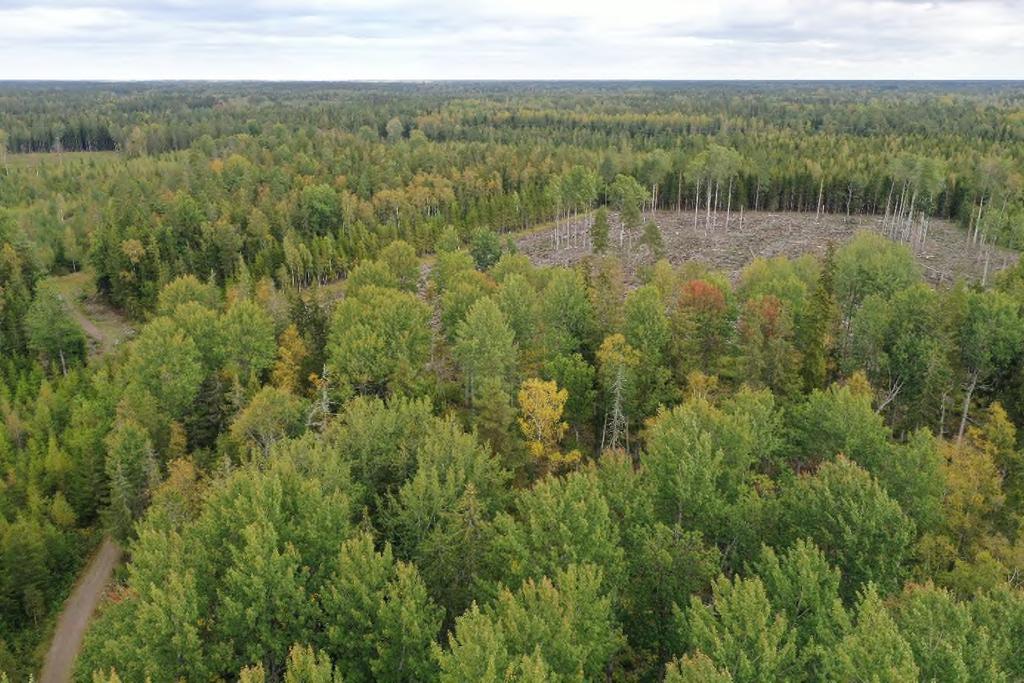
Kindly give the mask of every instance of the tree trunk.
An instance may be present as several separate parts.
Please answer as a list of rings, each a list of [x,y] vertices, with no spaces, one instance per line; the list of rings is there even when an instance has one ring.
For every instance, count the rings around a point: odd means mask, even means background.
[[[958,431],[957,442],[961,441],[964,434],[969,414],[970,403],[978,382],[979,374],[979,370],[973,370],[970,375],[970,379],[964,399],[962,415]]]
[[[727,209],[727,213],[725,227],[725,232],[728,233],[728,229],[729,225],[731,210],[731,192],[733,181],[732,177],[730,179],[728,189]]]
[[[698,179],[695,195],[694,216],[694,232],[696,233],[697,230],[699,206],[700,190],[700,179]]]

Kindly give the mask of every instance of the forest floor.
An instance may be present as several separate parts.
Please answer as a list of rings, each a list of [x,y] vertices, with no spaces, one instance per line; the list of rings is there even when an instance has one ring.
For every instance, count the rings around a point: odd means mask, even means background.
[[[807,254],[824,255],[829,243],[839,247],[861,230],[882,231],[883,217],[824,214],[820,218],[811,213],[744,212],[741,222],[738,211],[731,214],[727,230],[725,212],[719,212],[716,228],[707,237],[704,232],[705,214],[699,214],[696,231],[693,212],[657,211],[653,218],[661,229],[666,258],[675,265],[688,261],[698,261],[725,272],[735,281],[744,267],[756,257],[786,256],[791,258]],[[985,276],[987,258],[987,279],[990,283],[995,272],[1016,263],[1019,255],[1016,251],[994,247],[987,251],[969,243],[966,233],[949,221],[932,219],[929,226],[927,243],[914,254],[926,279],[936,285],[950,284],[957,279],[980,282]],[[591,253],[589,242],[573,239],[570,246],[555,250],[552,228],[523,235],[517,239],[518,249],[538,265],[572,265]],[[610,214],[609,253],[619,255],[630,282],[637,283],[638,270],[656,260],[648,248],[641,244],[642,230],[626,231],[623,247],[619,247],[620,222],[617,214]],[[582,233],[589,224],[589,218],[580,218]]]
[[[96,294],[92,274],[87,271],[80,271],[75,273],[47,278],[45,283],[55,288],[67,304],[70,313],[89,338],[90,355],[102,355],[111,351],[134,334],[134,330],[127,319],[119,312],[103,302],[101,298]]]
[[[80,576],[58,619],[51,643],[45,658],[39,680],[40,683],[66,683],[72,680],[73,667],[91,618],[111,579],[114,570],[121,558],[122,550],[112,539],[106,537]]]

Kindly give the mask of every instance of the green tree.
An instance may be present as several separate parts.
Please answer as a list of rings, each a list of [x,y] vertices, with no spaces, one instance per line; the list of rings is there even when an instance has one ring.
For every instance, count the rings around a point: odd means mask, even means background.
[[[591,564],[601,569],[605,591],[615,591],[620,587],[624,570],[624,557],[620,542],[620,532],[612,516],[608,503],[601,494],[595,473],[586,471],[577,471],[562,477],[549,476],[537,482],[532,489],[522,491],[515,497],[513,514],[499,514],[495,521],[496,535],[494,546],[496,581],[514,585],[527,578],[539,579],[544,576],[553,576],[571,564]]]
[[[47,364],[60,369],[63,374],[67,374],[68,368],[85,361],[86,340],[81,328],[71,317],[65,303],[55,291],[45,287],[40,287],[26,313],[24,321],[26,339],[28,348],[40,356]]]
[[[234,303],[226,312],[221,320],[221,332],[226,355],[226,366],[238,373],[239,378],[246,382],[251,376],[259,377],[262,373],[273,365],[277,350],[276,337],[273,321],[264,309],[253,301],[244,299]]]
[[[598,208],[594,215],[593,221],[590,230],[590,235],[593,253],[604,254],[609,245],[609,235],[610,229],[608,212],[607,208],[602,206]]]
[[[141,515],[148,502],[149,486],[155,484],[159,473],[154,450],[148,434],[144,428],[132,421],[122,421],[116,424],[106,439],[107,454],[105,467],[110,489],[106,518],[107,526],[116,537],[123,539],[130,537],[133,521]]]
[[[412,294],[370,287],[357,296],[347,297],[337,307],[332,317],[327,349],[330,374],[341,386],[363,393],[393,393],[412,389],[419,383],[431,346],[430,309]]]
[[[508,388],[512,383],[512,372],[515,366],[517,352],[513,333],[498,305],[489,297],[483,297],[474,303],[457,327],[453,354],[462,371],[465,387],[465,398],[470,405],[479,394],[481,384],[488,380],[496,380]]]
[[[972,399],[979,384],[984,383],[997,373],[1006,369],[1012,361],[1020,356],[1020,351],[1024,338],[1024,324],[1019,311],[1019,304],[1003,293],[995,290],[970,293],[967,298],[966,311],[958,332],[958,343],[964,379],[964,394],[962,415],[957,437],[962,440],[966,427]]]
[[[180,418],[190,408],[198,393],[203,376],[200,353],[193,339],[180,330],[173,320],[160,316],[145,326],[131,346],[129,357],[123,368],[123,376],[126,384],[135,384],[156,398],[170,419]]]
[[[785,616],[774,612],[768,600],[764,586],[758,578],[745,579],[737,577],[731,581],[724,576],[712,583],[712,599],[710,604],[705,604],[693,596],[685,619],[685,630],[692,653],[705,653],[718,670],[729,675],[734,682],[782,680],[792,676],[796,663],[796,646]]]
[[[779,503],[781,540],[789,544],[801,538],[809,538],[824,552],[829,561],[842,571],[841,593],[845,599],[851,599],[861,587],[872,581],[885,590],[892,590],[899,586],[905,573],[905,563],[914,534],[914,524],[870,474],[843,456],[838,456],[836,460],[823,464],[815,474],[800,476],[780,494]]]
[[[605,593],[599,569],[588,565],[573,565],[556,573],[554,579],[526,580],[515,593],[503,588],[494,604],[481,609],[475,604],[457,620],[446,650],[435,649],[441,672],[440,680],[452,683],[471,680],[492,683],[508,680],[520,680],[526,659],[533,662],[529,669],[535,670],[541,662],[550,675],[572,680],[593,680],[604,676],[607,667],[622,644],[622,638],[616,625],[611,601]]]
[[[387,245],[380,254],[380,260],[387,265],[395,279],[397,288],[403,291],[414,293],[418,291],[420,276],[420,263],[414,248],[403,240],[396,240]]]
[[[867,680],[893,683],[917,680],[920,672],[914,661],[912,650],[883,604],[874,585],[868,584],[859,599],[854,626],[838,645],[830,669],[831,676],[839,680]]]
[[[258,449],[265,458],[274,444],[283,439],[298,435],[305,426],[305,406],[302,400],[285,390],[270,386],[265,386],[256,393],[248,404],[234,419],[230,428],[231,435],[240,443],[249,448]]]
[[[487,270],[497,262],[501,255],[502,251],[501,241],[497,233],[487,227],[481,227],[474,231],[470,243],[470,252],[478,270]]]
[[[824,554],[810,541],[799,540],[780,556],[769,546],[765,546],[751,569],[764,583],[769,600],[774,608],[784,615],[794,635],[799,666],[807,680],[819,680],[826,677],[828,664],[835,646],[850,628],[849,618],[843,606],[839,593],[841,572],[830,566]]]

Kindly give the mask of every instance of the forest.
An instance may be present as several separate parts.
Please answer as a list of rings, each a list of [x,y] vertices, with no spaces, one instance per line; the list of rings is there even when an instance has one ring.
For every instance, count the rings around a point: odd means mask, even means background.
[[[982,280],[929,281],[921,255],[935,220],[955,225],[965,249],[1024,248],[1024,86],[1011,83],[232,83],[7,83],[0,89],[0,681],[23,681],[38,673],[62,605],[101,539],[114,538],[126,553],[85,637],[75,668],[77,681],[290,681],[666,681],[670,683],[792,681],[1024,681],[1024,380],[1024,261],[986,269]],[[794,258],[753,254],[737,275],[669,257],[658,217],[680,214],[702,240],[743,227],[742,214],[870,219],[877,228]],[[555,251],[573,246],[587,253],[570,267],[537,264],[517,245],[540,230]],[[97,309],[122,325],[116,339],[92,318]],[[644,265],[627,277],[626,258]]]

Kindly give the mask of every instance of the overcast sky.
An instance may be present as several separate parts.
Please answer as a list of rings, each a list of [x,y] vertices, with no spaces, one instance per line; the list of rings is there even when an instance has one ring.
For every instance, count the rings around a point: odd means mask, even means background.
[[[855,0],[487,0],[436,0],[429,2],[391,0],[0,0],[0,79],[345,79],[568,78],[691,79],[758,78],[1024,78],[1024,0],[942,0],[935,2]]]

